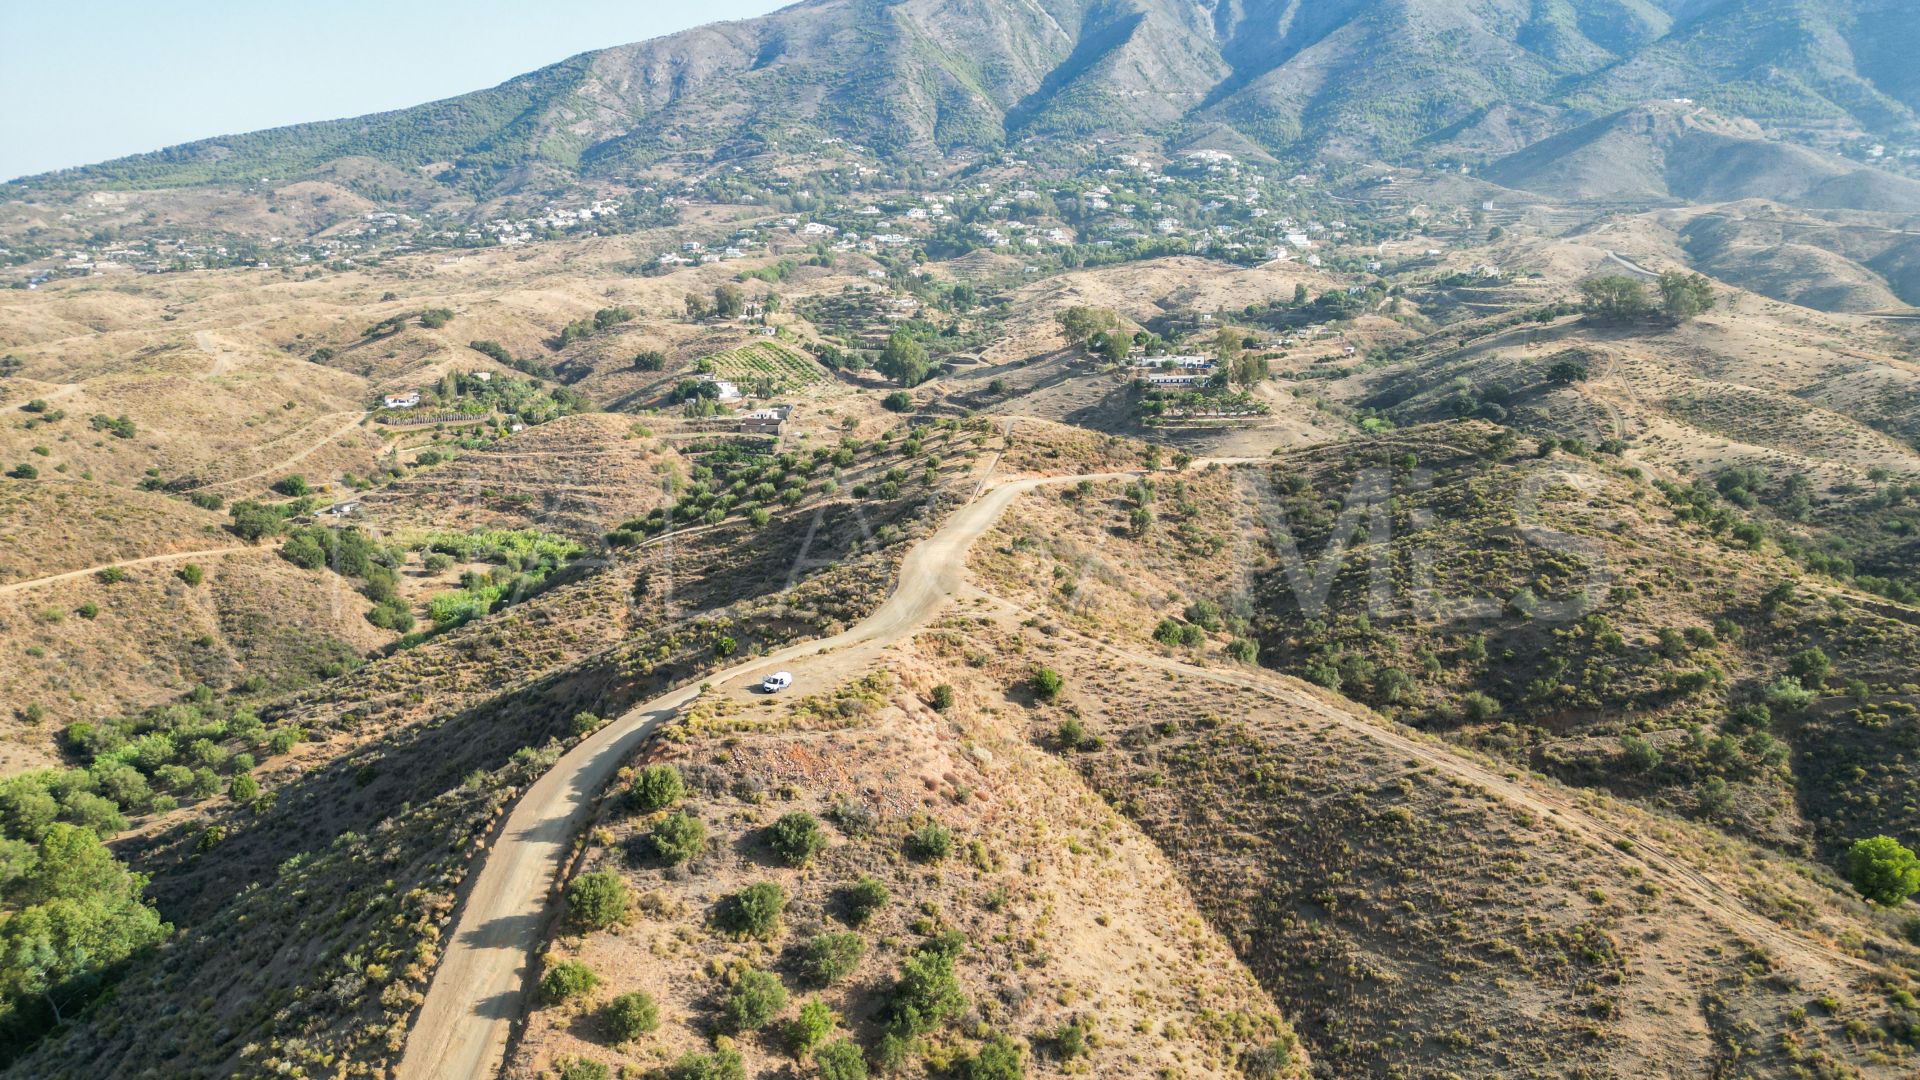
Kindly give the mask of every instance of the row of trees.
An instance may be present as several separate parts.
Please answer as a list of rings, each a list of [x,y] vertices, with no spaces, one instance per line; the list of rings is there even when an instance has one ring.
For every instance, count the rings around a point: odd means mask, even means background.
[[[1604,275],[1583,281],[1580,286],[1582,312],[1597,321],[1609,323],[1631,323],[1659,316],[1677,325],[1684,323],[1711,309],[1717,301],[1711,281],[1701,274],[1670,270],[1659,275],[1651,292],[1641,279],[1626,275]]]

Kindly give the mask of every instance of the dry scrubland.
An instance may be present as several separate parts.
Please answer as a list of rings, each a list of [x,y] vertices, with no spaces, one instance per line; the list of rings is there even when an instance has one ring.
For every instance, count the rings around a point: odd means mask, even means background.
[[[1894,916],[1860,904],[1828,868],[1858,835],[1920,835],[1920,613],[1785,550],[1847,550],[1863,573],[1912,565],[1885,487],[1920,477],[1913,340],[1741,291],[1687,326],[1600,327],[1565,314],[1519,323],[1622,255],[1660,270],[1717,242],[1729,275],[1769,293],[1765,253],[1673,212],[1618,219],[1554,241],[1523,233],[1434,259],[1421,276],[1503,265],[1505,280],[1409,289],[1386,308],[1276,357],[1256,421],[1145,428],[1126,385],[1065,349],[1055,312],[1074,303],[1110,306],[1135,323],[1348,284],[1295,263],[1243,270],[1182,257],[1025,279],[1020,261],[981,254],[928,270],[1004,296],[975,362],[912,391],[923,418],[981,420],[907,432],[877,375],[784,364],[793,462],[719,448],[697,420],[641,415],[707,356],[750,374],[748,327],[683,317],[683,296],[731,281],[741,263],[642,278],[630,267],[733,211],[696,207],[678,231],[421,257],[309,279],[256,271],[72,280],[0,298],[0,351],[24,362],[0,384],[0,466],[35,465],[36,480],[0,479],[0,687],[5,771],[58,761],[61,725],[183,700],[261,718],[260,793],[197,794],[133,820],[118,845],[181,932],[133,964],[109,1003],[54,1034],[13,1068],[28,1076],[376,1075],[396,1063],[465,881],[515,796],[597,720],[744,655],[845,628],[879,603],[903,552],[989,477],[1165,469],[1150,481],[1066,486],[1023,499],[972,554],[982,593],[877,661],[787,699],[709,694],[632,764],[675,766],[707,841],[699,857],[669,866],[648,838],[666,814],[607,791],[568,877],[611,871],[632,894],[616,926],[555,925],[547,960],[585,964],[599,985],[531,1012],[509,1073],[533,1078],[582,1058],[645,1069],[734,1045],[752,1076],[813,1076],[784,1027],[818,1000],[834,1034],[881,1058],[903,967],[949,956],[960,994],[913,1052],[939,1071],[1014,1045],[1032,1076],[1910,1075],[1918,958]],[[395,644],[354,582],[242,543],[188,494],[257,499],[295,472],[331,499],[358,498],[356,525],[398,542],[430,529],[538,529],[591,550],[494,614]],[[471,341],[549,366],[585,410],[508,434],[491,413],[413,426],[374,423],[374,398],[473,370],[522,377]],[[1303,612],[1268,532],[1281,519],[1317,561],[1362,467],[1391,479],[1393,540],[1330,564],[1328,612]],[[805,313],[874,289],[860,259],[781,280],[780,348],[817,340]],[[396,567],[397,602],[424,622],[433,597],[497,566],[410,551]],[[761,939],[727,929],[732,895],[765,880],[788,898],[776,932]],[[788,993],[776,1021],[732,1031],[723,1002],[768,971]],[[1360,618],[1375,554],[1402,599],[1424,581],[1449,602]],[[304,223],[358,215],[359,197],[323,179],[282,201]],[[795,811],[818,818],[825,849],[792,867],[769,846],[771,826]],[[1752,469],[1758,502],[1726,517],[1684,489]],[[852,973],[820,980],[803,947],[819,933],[859,935]],[[758,523],[718,497],[747,475],[794,494]],[[635,990],[658,1005],[658,1030],[622,1041],[609,1008]],[[868,875],[890,901],[859,926],[846,891]],[[1496,433],[1490,402],[1510,425],[1581,441],[1560,450]],[[1173,468],[1181,455],[1269,458],[1262,468]],[[634,317],[566,342],[560,328],[615,307]],[[1028,681],[1037,663],[1065,674],[1058,701],[1039,701]],[[1526,609],[1567,603],[1577,616],[1543,623]],[[1779,494],[1803,474],[1806,516]]]
[[[878,1041],[901,964],[927,940],[954,933],[962,943],[955,966],[967,1006],[929,1036],[925,1054],[933,1062],[962,1060],[995,1034],[1031,1045],[1030,1075],[1240,1076],[1251,1055],[1274,1063],[1267,1075],[1304,1075],[1304,1055],[1265,994],[1192,904],[1163,852],[1078,782],[1069,769],[1026,740],[1024,709],[999,687],[972,687],[942,713],[927,703],[933,687],[952,677],[967,637],[952,630],[931,632],[868,677],[796,700],[696,703],[636,765],[669,764],[688,780],[689,796],[675,811],[705,823],[705,852],[669,867],[648,838],[670,811],[641,812],[619,792],[609,796],[577,862],[577,873],[612,872],[637,898],[628,924],[607,932],[564,935],[546,953],[547,966],[579,962],[602,976],[597,990],[537,1010],[508,1073],[535,1076],[555,1062],[580,1057],[646,1067],[708,1050],[716,1033],[739,1048],[750,1075],[780,1075],[795,1055],[782,1029],[806,1002],[821,1001],[837,1016],[833,1038]],[[788,1006],[757,1031],[729,1025],[721,1001],[747,971],[773,971],[790,990]],[[731,895],[760,882],[775,883],[787,897],[779,929],[758,940],[721,930]],[[613,997],[637,991],[649,995],[661,1013],[660,1031],[616,1045],[601,1018]],[[790,813],[812,815],[827,839],[824,849],[796,868],[769,846],[769,826]],[[850,933],[862,943],[851,971],[827,981],[807,958],[810,941]],[[883,883],[888,902],[865,920],[848,908],[848,889],[864,878]],[[930,830],[951,847],[933,855],[921,842]]]
[[[1904,998],[1920,962],[1893,919],[1864,907],[1826,873],[1672,817],[1654,817],[1607,796],[1519,780],[1513,766],[1481,763],[1354,710],[1325,691],[1242,668],[1225,655],[1225,633],[1206,634],[1200,646],[1165,646],[1152,637],[1159,619],[1181,620],[1193,600],[1226,595],[1235,585],[1169,535],[1125,538],[1127,498],[1111,487],[1038,503],[976,549],[982,577],[1037,614],[995,652],[1007,656],[997,680],[1011,686],[1033,663],[1053,664],[1067,676],[1066,706],[1034,715],[1034,740],[1060,750],[1176,860],[1193,894],[1299,1027],[1315,1059],[1340,1071],[1481,1072],[1507,1067],[1622,1075],[1707,1073],[1737,1061],[1762,1075],[1841,1061],[1893,1076],[1911,1067],[1903,1048],[1860,1033],[1908,1022]],[[1200,505],[1227,480],[1223,470],[1191,480],[1188,497]],[[1854,834],[1905,823],[1857,821]]]
[[[460,884],[512,797],[585,729],[582,714],[609,715],[724,661],[720,657],[830,632],[855,620],[882,599],[892,563],[951,503],[918,484],[895,500],[855,510],[844,500],[816,515],[806,508],[777,519],[744,545],[740,533],[708,532],[681,546],[651,545],[505,610],[356,669],[322,689],[291,695],[261,710],[269,730],[297,734],[292,754],[267,762],[258,775],[261,798],[209,798],[137,826],[124,848],[134,867],[153,875],[156,899],[186,930],[166,949],[136,961],[115,992],[114,1007],[54,1035],[14,1066],[30,1075],[228,1075],[234,1072],[376,1070],[395,1061],[433,965]],[[794,579],[754,571],[768,559],[790,567],[811,533],[812,551],[834,565],[801,564]],[[179,1015],[180,1001],[204,1003],[189,1019]]]

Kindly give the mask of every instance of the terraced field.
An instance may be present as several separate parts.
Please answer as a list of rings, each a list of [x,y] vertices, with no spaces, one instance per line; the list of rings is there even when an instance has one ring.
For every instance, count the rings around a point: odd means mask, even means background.
[[[827,373],[810,358],[789,347],[773,341],[760,341],[704,358],[702,364],[710,367],[716,377],[733,382],[750,391],[765,391],[758,396],[791,392],[826,380]]]

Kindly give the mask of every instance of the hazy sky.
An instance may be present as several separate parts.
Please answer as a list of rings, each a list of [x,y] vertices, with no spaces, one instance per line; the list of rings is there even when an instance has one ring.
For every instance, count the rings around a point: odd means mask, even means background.
[[[73,166],[217,135],[404,107],[479,89],[582,51],[642,40],[700,24],[763,14],[792,0],[386,0],[0,0],[0,180]]]

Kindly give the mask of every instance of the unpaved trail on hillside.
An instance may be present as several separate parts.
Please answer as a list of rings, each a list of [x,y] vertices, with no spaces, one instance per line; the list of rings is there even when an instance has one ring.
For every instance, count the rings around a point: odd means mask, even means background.
[[[201,490],[211,490],[258,480],[281,473],[304,460],[312,454],[344,437],[364,422],[368,414],[342,412],[330,415],[352,417],[342,426],[307,444],[300,450],[268,467],[246,475],[202,485]]]
[[[501,1068],[514,1022],[524,1013],[523,997],[535,951],[543,940],[551,894],[573,839],[619,767],[657,727],[701,693],[696,685],[675,690],[639,705],[577,745],[528,788],[510,812],[492,849],[482,855],[446,939],[445,952],[410,1034],[397,1074],[403,1080],[453,1080],[494,1076]],[[894,591],[876,611],[850,629],[828,638],[797,644],[707,677],[704,682],[715,687],[786,666],[798,683],[825,685],[857,673],[878,649],[904,638],[935,614],[963,585],[966,552],[1016,497],[1048,484],[1121,479],[1138,474],[1119,472],[1018,480],[1002,484],[962,507],[903,559]]]
[[[1641,863],[1651,877],[1687,900],[1703,917],[1780,952],[1791,953],[1839,975],[1879,974],[1880,969],[1811,937],[1793,931],[1754,911],[1739,891],[1658,848],[1652,839],[1608,824],[1571,799],[1543,785],[1517,780],[1433,741],[1419,737],[1384,720],[1339,707],[1301,680],[1262,668],[1215,669],[1130,649],[1064,629],[1062,634],[1137,665],[1255,691],[1356,732],[1379,747],[1420,761],[1461,782],[1478,787],[1557,825],[1598,846],[1612,847],[1621,858]],[[1008,608],[1026,615],[1028,610],[1006,601]]]
[[[675,690],[635,707],[568,752],[522,796],[472,876],[398,1070],[399,1080],[429,1080],[492,1077],[503,1063],[511,1030],[524,1011],[523,999],[536,949],[543,943],[554,886],[578,832],[618,768],[657,728],[700,694],[698,685]],[[1538,815],[1645,866],[1704,915],[1752,938],[1847,975],[1874,971],[1873,966],[1780,926],[1752,911],[1737,891],[1637,837],[1597,819],[1572,799],[1522,781],[1381,721],[1336,706],[1296,679],[1258,669],[1214,670],[1068,633],[1094,647],[1144,666],[1250,689],[1360,733],[1375,744],[1409,756]],[[905,638],[959,594],[984,595],[965,579],[965,554],[1016,498],[1045,485],[1130,478],[1131,472],[1033,478],[1001,484],[963,507],[904,558],[895,590],[875,613],[841,634],[792,646],[715,674],[704,681],[716,689],[786,667],[800,684],[826,685],[865,673],[885,647]],[[1014,612],[1026,612],[1000,596],[991,598]],[[1222,459],[1195,464],[1238,464],[1245,459]]]
[[[0,585],[0,596],[59,582],[84,577],[117,567],[124,568],[197,558],[211,558],[239,551],[254,550],[252,545],[236,544],[218,548],[193,551],[169,553],[116,561],[53,575]]]

